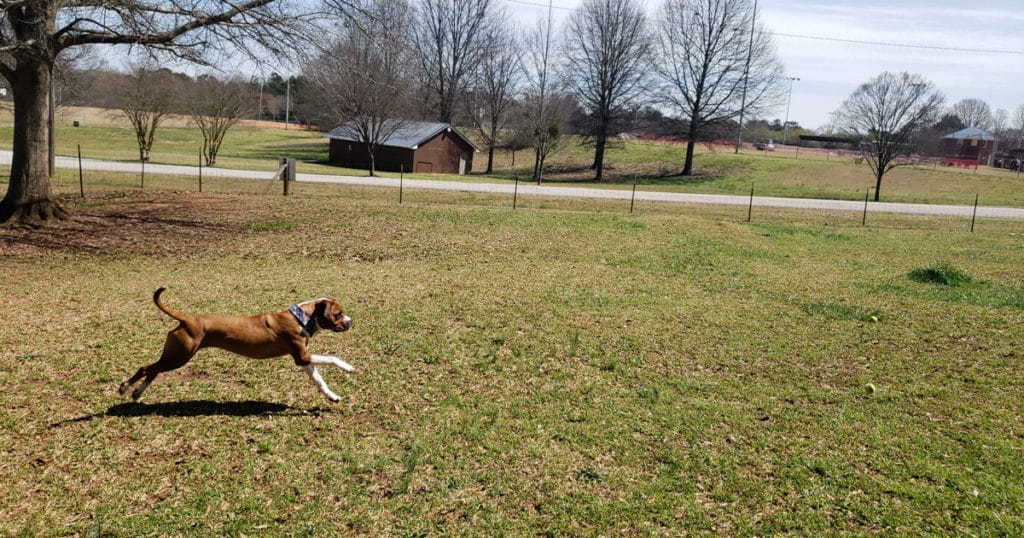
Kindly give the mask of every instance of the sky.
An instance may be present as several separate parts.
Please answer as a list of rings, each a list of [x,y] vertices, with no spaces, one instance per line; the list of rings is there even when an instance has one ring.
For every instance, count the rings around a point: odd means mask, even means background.
[[[1011,117],[1024,100],[1024,0],[989,0],[985,2],[934,0],[757,0],[757,18],[775,37],[778,52],[789,77],[796,77],[790,95],[789,120],[798,122],[803,128],[816,129],[827,124],[830,116],[857,87],[885,71],[917,73],[934,83],[945,95],[947,107],[964,98],[978,98],[989,104],[992,110],[1005,109]],[[546,15],[548,0],[504,0],[512,18],[530,26]],[[554,23],[558,24],[583,0],[551,0]],[[661,0],[647,0],[648,13],[655,15]],[[782,105],[769,119],[785,120],[786,106]]]

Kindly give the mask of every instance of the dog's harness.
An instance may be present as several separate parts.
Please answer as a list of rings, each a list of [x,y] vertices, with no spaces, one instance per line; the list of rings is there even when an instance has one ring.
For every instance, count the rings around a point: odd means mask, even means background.
[[[299,305],[297,304],[290,307],[289,311],[297,320],[301,327],[302,333],[308,340],[316,333],[319,327],[315,319],[305,314]]]

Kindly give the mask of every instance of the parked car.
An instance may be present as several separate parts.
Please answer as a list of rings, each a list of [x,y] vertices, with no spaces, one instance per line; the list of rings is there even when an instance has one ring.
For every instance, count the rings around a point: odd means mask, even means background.
[[[755,144],[755,149],[762,151],[774,151],[775,147],[773,143],[773,139],[764,139],[758,140]]]

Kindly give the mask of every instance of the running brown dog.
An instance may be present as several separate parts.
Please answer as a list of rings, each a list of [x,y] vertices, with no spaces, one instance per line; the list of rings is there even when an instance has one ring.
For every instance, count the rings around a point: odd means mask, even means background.
[[[308,341],[320,329],[342,332],[351,328],[352,322],[335,299],[326,297],[297,304],[286,310],[246,317],[211,314],[189,316],[169,308],[159,299],[166,287],[161,287],[153,294],[153,301],[159,309],[179,322],[179,326],[169,332],[160,359],[156,362],[140,368],[134,375],[120,385],[119,392],[123,397],[139,379],[146,378],[131,394],[136,401],[159,374],[182,367],[203,347],[218,347],[246,357],[261,359],[291,355],[296,365],[304,369],[320,392],[334,403],[341,399],[332,392],[316,369],[316,364],[331,364],[349,372],[355,371],[354,367],[337,357],[313,355],[307,349]]]

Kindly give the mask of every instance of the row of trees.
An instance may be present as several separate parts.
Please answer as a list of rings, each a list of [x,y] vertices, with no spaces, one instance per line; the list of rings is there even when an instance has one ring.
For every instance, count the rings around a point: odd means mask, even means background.
[[[976,127],[990,132],[999,140],[1001,148],[1011,149],[1024,147],[1024,104],[1018,106],[1012,114],[1004,109],[992,109],[984,100],[977,98],[965,98],[947,107],[940,107],[931,123],[921,126],[912,138],[912,148],[918,153],[925,155],[941,155],[941,137],[968,127]],[[843,136],[837,131],[838,125],[833,122],[824,128],[830,135]]]
[[[534,151],[534,179],[540,182],[546,158],[559,147],[570,123],[594,147],[594,178],[602,180],[607,145],[647,108],[661,108],[677,118],[689,145],[681,174],[692,174],[694,144],[708,133],[735,121],[742,111],[754,118],[778,106],[784,89],[784,73],[769,32],[755,22],[754,4],[749,0],[664,0],[652,21],[639,0],[586,0],[557,28],[548,17],[525,31],[508,22],[507,12],[494,0],[360,0],[355,10],[346,12],[345,24],[329,49],[304,63],[301,101],[310,105],[319,123],[343,124],[373,152],[401,123],[384,119],[419,117],[474,125],[488,152],[488,173],[492,170],[494,148],[513,140],[525,141]]]
[[[304,92],[327,123],[362,123],[363,137],[372,145],[386,138],[386,117],[407,117],[415,113],[450,123],[464,110],[492,151],[509,126],[535,149],[535,176],[539,182],[546,157],[557,148],[575,109],[593,146],[595,178],[602,178],[605,147],[630,118],[651,117],[652,106],[679,120],[689,143],[682,174],[691,174],[694,144],[709,132],[740,118],[761,116],[778,105],[784,92],[784,73],[769,32],[757,22],[754,0],[663,0],[651,21],[637,0],[585,0],[558,29],[548,16],[526,31],[514,27],[495,0],[330,0],[290,2],[284,0],[192,1],[188,3],[114,2],[69,2],[65,0],[0,0],[0,73],[12,91],[14,106],[13,162],[7,192],[0,204],[0,221],[36,221],[65,216],[50,194],[48,157],[52,155],[53,75],[56,64],[70,52],[98,45],[123,45],[145,49],[161,56],[211,66],[225,55],[243,53],[254,59],[280,57],[311,51],[303,66]],[[918,76],[884,74],[856,90],[836,115],[843,131],[862,137],[869,147],[899,146],[941,107],[941,94]],[[873,163],[879,182],[895,158],[880,153]],[[882,117],[865,117],[879,106],[888,107]]]
[[[188,117],[201,133],[204,141],[202,152],[206,166],[214,165],[226,132],[241,119],[252,115],[254,108],[252,85],[238,80],[223,80],[211,75],[194,77],[149,65],[140,65],[125,73],[104,69],[82,69],[66,68],[61,70],[60,99],[61,104],[75,103],[115,110],[127,120],[136,137],[140,160],[148,161],[160,126],[173,114]]]
[[[1006,146],[1017,148],[1024,146],[1024,104],[1019,105],[1012,114],[1005,109],[999,108],[993,110],[984,100],[977,98],[969,98],[958,101],[949,108],[939,121],[937,126],[948,131],[944,134],[968,127],[976,127],[990,132]]]
[[[514,117],[519,135],[529,138],[535,151],[535,175],[539,181],[546,156],[558,147],[575,104],[581,107],[595,148],[595,177],[602,177],[604,148],[626,118],[646,103],[661,107],[685,121],[691,145],[707,127],[733,120],[742,110],[754,116],[778,103],[782,69],[768,33],[756,23],[753,0],[664,0],[654,21],[648,20],[638,0],[585,0],[562,27],[555,28],[549,17],[527,32],[515,28],[495,0],[330,0],[291,2],[283,0],[193,1],[188,3],[116,2],[69,2],[65,0],[0,0],[0,74],[10,85],[14,103],[14,154],[8,191],[0,204],[0,221],[36,221],[65,216],[50,194],[48,157],[52,155],[53,73],[61,58],[93,46],[124,45],[148,50],[158,56],[211,66],[240,52],[252,58],[295,57],[298,51],[313,51],[305,65],[306,91],[324,96],[322,111],[335,115],[335,122],[362,121],[367,139],[384,140],[383,115],[398,116],[411,102],[437,120],[451,122],[459,110],[467,110],[491,148]],[[692,145],[682,171],[692,172]],[[324,39],[334,27],[342,30],[334,39]]]

